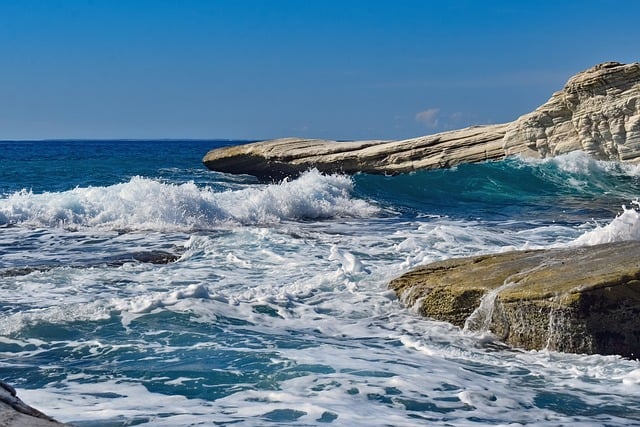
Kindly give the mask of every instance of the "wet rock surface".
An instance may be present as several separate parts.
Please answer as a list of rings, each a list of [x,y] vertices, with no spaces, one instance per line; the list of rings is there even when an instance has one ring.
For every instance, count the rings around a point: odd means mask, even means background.
[[[17,395],[16,390],[8,384],[0,380],[0,427],[61,427],[70,425],[60,423],[55,420],[23,402]]]
[[[633,358],[640,357],[640,242],[620,242],[585,247],[511,252],[442,261],[420,267],[392,281],[390,286],[405,304],[414,308],[422,315],[447,322],[472,331],[488,330],[495,334],[498,339],[512,346],[527,349],[547,349],[565,352],[595,354],[615,354]]]

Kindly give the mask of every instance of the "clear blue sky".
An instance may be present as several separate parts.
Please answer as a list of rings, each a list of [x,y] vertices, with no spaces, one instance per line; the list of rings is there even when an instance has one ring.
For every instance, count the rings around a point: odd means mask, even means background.
[[[95,138],[211,138],[251,139],[291,136],[346,139],[411,137],[469,125],[508,122],[544,103],[572,75],[602,61],[640,62],[640,0],[437,1],[391,0],[220,0],[216,1],[112,0],[0,0],[0,139]]]

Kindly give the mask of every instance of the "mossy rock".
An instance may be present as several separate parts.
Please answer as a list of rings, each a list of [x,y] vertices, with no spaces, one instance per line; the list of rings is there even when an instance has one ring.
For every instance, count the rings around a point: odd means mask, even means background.
[[[507,344],[526,349],[546,349],[577,353],[617,354],[629,357],[640,356],[640,242],[620,242],[584,247],[541,250],[518,251],[441,261],[417,268],[392,281],[390,286],[405,304],[416,308],[420,314],[435,319],[449,322],[460,327],[486,327]],[[483,298],[496,297],[489,312],[477,310]]]

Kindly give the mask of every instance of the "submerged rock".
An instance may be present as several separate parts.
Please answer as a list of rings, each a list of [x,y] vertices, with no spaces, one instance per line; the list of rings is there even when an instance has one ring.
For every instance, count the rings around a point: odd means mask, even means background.
[[[124,253],[108,257],[104,259],[96,259],[83,264],[64,264],[60,263],[49,265],[29,266],[4,269],[0,269],[0,277],[17,277],[39,272],[45,272],[58,267],[73,268],[79,269],[84,268],[99,267],[105,265],[112,267],[119,267],[132,262],[151,264],[169,264],[177,261],[181,257],[175,253],[158,250],[152,250],[150,251],[141,251],[128,253]]]
[[[127,253],[111,258],[109,262],[109,266],[120,266],[130,262],[134,262],[154,264],[168,264],[178,260],[179,256],[173,253],[159,250],[154,250],[150,251],[142,251],[130,253]]]
[[[0,381],[0,427],[61,427],[70,425],[60,423],[48,416],[28,405],[18,398],[15,389],[3,381]]]
[[[591,68],[572,77],[561,91],[554,93],[549,101],[534,111],[510,123],[474,127],[399,141],[371,141],[341,142],[295,138],[285,138],[211,150],[203,159],[204,166],[215,171],[238,174],[249,174],[264,179],[280,179],[287,176],[294,176],[310,168],[316,168],[322,172],[397,174],[423,169],[433,169],[449,167],[457,164],[497,160],[516,154],[535,157],[548,157],[579,150],[583,150],[599,159],[640,162],[640,63],[624,64],[609,62]]]
[[[590,246],[558,249],[519,251],[441,261],[417,268],[392,281],[389,285],[406,305],[415,307],[420,314],[474,331],[491,331],[502,341],[512,346],[527,349],[547,349],[564,352],[595,354],[613,354],[636,358],[640,356],[640,242],[621,242]]]

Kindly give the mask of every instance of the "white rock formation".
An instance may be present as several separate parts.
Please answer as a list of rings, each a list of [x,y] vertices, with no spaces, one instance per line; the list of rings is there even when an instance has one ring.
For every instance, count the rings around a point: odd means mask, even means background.
[[[449,167],[457,164],[501,159],[514,154],[536,157],[546,157],[582,150],[600,159],[640,162],[640,63],[624,64],[608,61],[578,74],[570,79],[563,89],[553,94],[549,101],[534,111],[506,124],[480,126],[398,141],[369,141],[347,142],[286,138],[212,150],[204,157],[203,162],[209,169],[222,172],[251,174],[263,179],[276,179],[297,174],[313,166],[323,172],[399,174],[417,170]]]
[[[640,157],[640,63],[625,65],[612,62],[597,65],[571,78],[562,90],[557,92],[544,104],[534,111],[519,118],[508,126],[504,140],[505,155],[519,153],[542,157],[554,156],[576,150],[582,150],[598,158],[625,161],[637,161]]]

